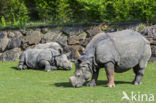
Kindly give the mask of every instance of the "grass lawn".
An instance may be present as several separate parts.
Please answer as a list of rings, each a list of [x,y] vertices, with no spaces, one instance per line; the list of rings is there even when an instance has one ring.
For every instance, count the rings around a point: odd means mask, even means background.
[[[96,87],[88,87],[84,86],[79,88],[75,88],[71,87],[71,85],[68,80],[69,77],[73,75],[74,69],[70,71],[57,70],[49,72],[45,72],[40,70],[27,70],[19,71],[14,68],[18,65],[17,61],[12,63],[0,63],[0,103],[150,103],[144,100],[145,102],[137,102],[125,100],[121,100],[124,90],[130,97],[132,91],[136,94],[146,94],[148,95],[152,94],[156,96],[156,63],[149,63],[148,66],[145,71],[145,75],[143,79],[143,84],[138,86],[131,85],[131,81],[134,79],[134,75],[131,69],[130,71],[120,74],[115,73],[115,77],[116,87],[114,88],[108,88],[105,86],[107,81],[106,80],[106,76],[103,68],[102,70],[101,68],[99,78]],[[155,97],[155,102],[151,103],[156,103],[156,99]]]

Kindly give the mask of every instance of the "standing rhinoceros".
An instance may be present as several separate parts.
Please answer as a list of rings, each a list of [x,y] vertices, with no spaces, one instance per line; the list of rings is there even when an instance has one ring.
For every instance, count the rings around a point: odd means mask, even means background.
[[[111,33],[102,33],[98,34],[94,37],[93,38],[87,46],[81,57],[77,60],[75,74],[74,72],[74,76],[70,77],[71,84],[75,87],[79,87],[83,85],[87,79],[89,79],[92,75],[92,80],[86,85],[91,86],[95,86],[98,76],[99,72],[99,68],[104,67],[105,67],[106,74],[108,79],[108,83],[107,86],[109,87],[113,87],[115,86],[114,79],[114,71],[119,73],[124,72],[130,69],[131,68],[133,68],[135,74],[135,78],[133,82],[136,85],[141,84],[141,81],[144,74],[144,70],[150,58],[151,54],[151,50],[149,42],[139,33],[131,30],[122,30],[124,31],[120,31]]]
[[[44,67],[47,72],[51,70],[52,69],[57,69],[58,67],[62,67],[63,69],[70,70],[72,67],[72,63],[68,60],[66,55],[64,54],[60,54],[60,52],[56,50],[52,49],[29,49],[25,51],[20,55],[20,59],[18,69],[20,70],[24,69],[29,68],[37,69],[42,68]]]

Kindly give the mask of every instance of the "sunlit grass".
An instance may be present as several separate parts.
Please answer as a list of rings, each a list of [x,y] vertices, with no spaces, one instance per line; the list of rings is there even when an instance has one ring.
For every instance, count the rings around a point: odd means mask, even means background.
[[[131,85],[131,81],[134,79],[134,75],[131,69],[129,72],[118,74],[116,72],[115,77],[116,87],[114,88],[108,88],[105,86],[107,81],[106,82],[106,77],[105,73],[103,69],[100,70],[100,73],[97,85],[96,87],[88,87],[84,86],[79,88],[75,88],[71,87],[71,85],[68,80],[69,77],[73,75],[74,70],[74,66],[73,64],[73,69],[70,71],[57,70],[49,72],[47,72],[40,70],[27,70],[19,71],[15,69],[18,63],[17,62],[14,62],[10,63],[0,63],[0,103],[132,103],[134,102],[122,101],[121,99],[123,95],[122,91],[128,92],[126,93],[130,94],[132,90],[133,92],[138,93],[138,92],[143,93],[152,94],[156,95],[156,81],[155,83],[156,75],[156,63],[149,63],[149,64],[145,71],[145,75],[143,79],[143,84],[138,86]]]

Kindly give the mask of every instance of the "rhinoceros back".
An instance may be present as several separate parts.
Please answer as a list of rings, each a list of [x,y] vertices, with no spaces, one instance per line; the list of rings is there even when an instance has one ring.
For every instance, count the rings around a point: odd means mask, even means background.
[[[130,30],[125,30],[121,31],[112,33],[108,33],[107,36],[110,38],[100,41],[98,45],[97,44],[96,54],[98,58],[96,59],[100,62],[105,63],[111,61],[115,63],[116,65],[116,71],[118,72],[122,72],[127,70],[135,66],[143,59],[146,54],[145,54],[147,50],[146,51],[146,46],[149,46],[149,42],[140,34],[137,32]],[[150,52],[149,55],[148,54],[147,59],[149,58]],[[148,49],[150,49],[149,47]]]
[[[107,37],[105,33],[100,33],[96,35],[92,38],[92,39],[88,44],[86,47],[86,48],[83,53],[82,55],[87,56],[89,58],[93,56],[94,56],[95,52],[95,49],[98,43],[103,40],[107,39]]]

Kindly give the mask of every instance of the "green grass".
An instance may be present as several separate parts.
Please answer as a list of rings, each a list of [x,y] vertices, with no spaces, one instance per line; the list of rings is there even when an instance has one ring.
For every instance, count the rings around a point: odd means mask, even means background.
[[[68,80],[69,77],[73,75],[74,69],[70,71],[57,70],[49,72],[45,72],[40,70],[27,70],[19,71],[14,68],[19,64],[16,62],[11,63],[0,63],[0,103],[136,103],[134,102],[123,100],[121,100],[122,96],[123,96],[122,91],[128,92],[128,96],[132,90],[135,94],[139,92],[145,94],[145,93],[150,94],[154,94],[156,97],[156,81],[155,83],[156,75],[156,63],[149,63],[149,64],[145,71],[145,75],[143,79],[143,84],[138,86],[131,85],[131,81],[133,80],[134,76],[134,75],[131,69],[130,71],[120,74],[115,73],[115,77],[116,87],[114,88],[107,88],[106,85],[106,77],[105,73],[103,69],[100,70],[100,73],[97,85],[96,87],[88,87],[84,86],[79,88],[75,88],[71,87],[71,85]],[[135,102],[138,103],[140,102]],[[142,102],[145,103],[147,102]]]

